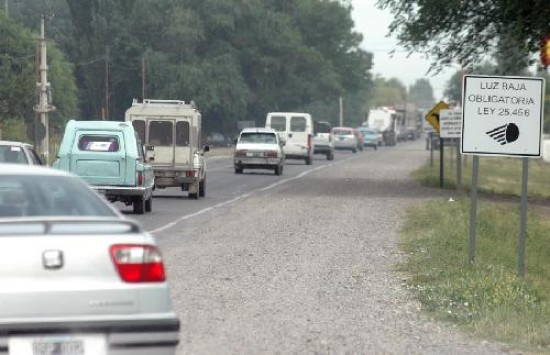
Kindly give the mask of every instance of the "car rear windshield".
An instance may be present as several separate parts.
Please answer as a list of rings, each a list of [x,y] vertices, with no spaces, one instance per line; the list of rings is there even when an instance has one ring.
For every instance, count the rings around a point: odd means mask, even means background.
[[[103,152],[115,152],[119,151],[120,147],[119,141],[117,136],[111,135],[82,135],[79,139],[78,146],[80,151]]]
[[[19,175],[0,175],[0,217],[51,216],[118,216],[101,197],[76,178],[65,176]]]
[[[333,132],[334,135],[353,135],[352,131],[350,130],[339,129],[335,129]]]
[[[241,133],[241,134],[239,142],[242,143],[249,143],[272,144],[277,144],[276,135],[272,133],[256,133],[258,132],[244,133],[245,132]]]
[[[18,146],[5,145],[0,147],[0,162],[8,163],[23,164],[28,164],[28,160],[22,148]]]
[[[315,132],[316,134],[321,133],[330,133],[331,129],[331,125],[327,123],[321,122],[316,122],[315,125]]]

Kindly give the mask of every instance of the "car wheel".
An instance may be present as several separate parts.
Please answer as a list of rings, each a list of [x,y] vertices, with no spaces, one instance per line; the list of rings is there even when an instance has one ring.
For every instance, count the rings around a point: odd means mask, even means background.
[[[152,210],[152,204],[153,196],[151,195],[145,202],[145,212],[151,212]]]
[[[352,153],[357,153],[357,149],[355,148],[353,148],[352,151]]]
[[[236,166],[234,170],[236,174],[242,174],[243,170],[242,168],[237,167]]]
[[[200,196],[196,193],[189,193],[188,196],[190,199],[198,200],[198,196]]]
[[[282,167],[279,165],[277,165],[274,170],[275,175],[277,175],[277,176],[281,175],[281,173]]]
[[[199,197],[205,197],[206,178],[206,176],[205,175],[205,177],[199,184]]]
[[[310,165],[312,164],[312,160],[311,156],[309,156],[305,159],[306,165]]]
[[[145,210],[145,201],[144,197],[140,196],[136,197],[135,197],[133,201],[133,213],[136,214],[143,214]]]

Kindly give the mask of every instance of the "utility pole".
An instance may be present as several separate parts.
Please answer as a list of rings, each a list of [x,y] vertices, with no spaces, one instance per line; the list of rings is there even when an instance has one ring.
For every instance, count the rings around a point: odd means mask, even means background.
[[[339,98],[339,126],[342,127],[343,125],[343,100],[341,96]]]
[[[145,81],[145,59],[146,58],[142,57],[142,102],[145,98]]]
[[[42,132],[39,138],[42,138],[40,144],[40,151],[44,158],[45,162],[49,163],[49,131],[48,112],[55,110],[55,107],[51,105],[51,88],[47,78],[48,67],[47,64],[47,46],[45,36],[45,16],[43,13],[41,20],[40,54],[40,67],[39,65],[40,82],[36,83],[39,90],[39,102],[35,109],[40,118],[39,127]],[[35,138],[37,133],[36,127],[34,130],[33,129]]]
[[[109,106],[110,102],[109,101],[110,97],[109,76],[109,59],[110,61],[109,54],[109,47],[106,47],[105,60],[105,101],[104,116],[104,120],[109,120]]]
[[[4,8],[6,17],[9,17],[9,0],[4,0]]]

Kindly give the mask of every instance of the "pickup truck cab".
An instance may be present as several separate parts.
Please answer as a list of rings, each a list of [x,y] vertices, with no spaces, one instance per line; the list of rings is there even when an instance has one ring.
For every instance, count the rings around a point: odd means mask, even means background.
[[[203,154],[210,150],[208,145],[201,148],[201,114],[196,108],[193,102],[187,103],[180,100],[159,100],[145,99],[141,103],[134,99],[131,107],[126,110],[125,120],[133,125],[139,137],[145,144],[146,148],[147,160],[153,166],[156,188],[180,187],[182,191],[188,191],[188,198],[195,199],[206,196],[206,162]]]
[[[133,206],[133,213],[140,214],[151,212],[154,182],[154,175],[152,166],[146,163],[143,146],[132,125],[125,122],[105,121],[78,121],[72,120],[67,123],[56,161],[51,165],[55,168],[69,172],[81,177],[94,189],[103,194],[111,202],[119,201]]]

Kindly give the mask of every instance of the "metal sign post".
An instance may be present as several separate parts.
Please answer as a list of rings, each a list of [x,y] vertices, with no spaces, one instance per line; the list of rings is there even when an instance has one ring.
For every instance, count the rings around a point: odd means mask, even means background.
[[[476,236],[477,214],[477,193],[479,170],[479,156],[474,155],[473,159],[472,172],[471,197],[470,220],[470,228],[469,251],[469,260],[470,264],[473,264],[475,260],[476,242]]]

